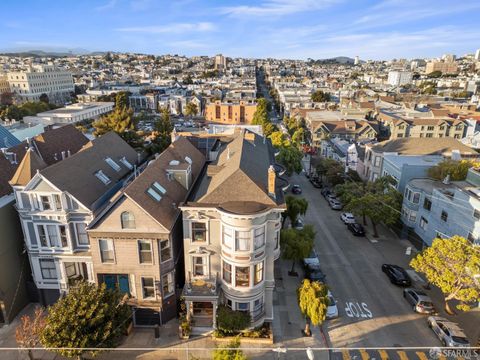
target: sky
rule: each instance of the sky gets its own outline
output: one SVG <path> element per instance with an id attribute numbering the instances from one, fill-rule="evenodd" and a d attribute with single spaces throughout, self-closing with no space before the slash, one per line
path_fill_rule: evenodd
<path id="1" fill-rule="evenodd" d="M 0 51 L 84 49 L 90 51 L 112 51 L 154 54 L 211 55 L 219 53 L 232 57 L 300 59 L 321 59 L 339 56 L 358 56 L 362 59 L 425 58 L 438 57 L 446 53 L 461 55 L 474 52 L 480 45 L 480 0 L 299 0 L 62 0 L 1 0 L 1 8 L 4 15 L 0 17 Z"/>

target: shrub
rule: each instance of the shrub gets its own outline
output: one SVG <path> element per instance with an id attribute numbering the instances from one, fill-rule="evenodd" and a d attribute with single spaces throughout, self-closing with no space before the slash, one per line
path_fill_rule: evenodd
<path id="1" fill-rule="evenodd" d="M 233 335 L 245 329 L 250 325 L 251 319 L 249 314 L 244 312 L 239 311 L 235 311 L 223 305 L 219 305 L 217 312 L 217 329 L 227 335 Z"/>

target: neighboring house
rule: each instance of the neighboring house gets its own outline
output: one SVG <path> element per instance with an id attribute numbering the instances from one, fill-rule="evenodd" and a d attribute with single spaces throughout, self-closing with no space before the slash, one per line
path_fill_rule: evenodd
<path id="1" fill-rule="evenodd" d="M 217 101 L 207 104 L 205 108 L 205 120 L 225 124 L 251 124 L 254 115 L 256 111 L 257 105 L 256 103 L 252 102 L 241 101 L 233 103 L 223 103 L 217 100 Z"/>
<path id="2" fill-rule="evenodd" d="M 15 192 L 16 206 L 19 214 L 34 281 L 39 290 L 40 302 L 44 304 L 51 304 L 73 284 L 79 280 L 94 281 L 90 248 L 86 228 L 89 223 L 111 197 L 127 180 L 137 162 L 137 153 L 115 133 L 111 132 L 99 138 L 87 143 L 81 150 L 74 154 L 67 154 L 64 160 L 48 166 L 48 158 L 38 156 L 33 143 L 27 151 L 10 182 Z M 54 154 L 59 160 L 64 157 Z"/>
<path id="3" fill-rule="evenodd" d="M 425 245 L 431 245 L 433 239 L 437 237 L 444 238 L 459 235 L 469 239 L 472 243 L 480 244 L 480 173 L 474 169 L 469 169 L 466 180 L 451 182 L 447 179 L 443 181 L 438 181 L 430 179 L 411 179 L 405 189 L 402 210 L 402 221 L 420 237 Z"/>
<path id="4" fill-rule="evenodd" d="M 182 219 L 178 205 L 186 199 L 204 167 L 205 158 L 187 138 L 180 137 L 163 152 L 156 157 L 115 199 L 104 212 L 98 215 L 88 228 L 93 266 L 94 280 L 98 283 L 105 283 L 108 288 L 117 288 L 121 291 L 130 295 L 129 303 L 134 309 L 133 321 L 135 326 L 146 326 L 161 325 L 176 317 L 178 300 L 184 281 Z"/>
<path id="5" fill-rule="evenodd" d="M 12 187 L 8 182 L 15 173 L 19 165 L 17 160 L 22 158 L 25 153 L 25 147 L 29 145 L 25 142 L 13 147 L 6 149 L 0 155 L 0 227 L 1 231 L 0 242 L 0 326 L 4 323 L 10 323 L 20 310 L 30 301 L 37 302 L 38 298 L 33 284 L 28 257 L 24 251 L 25 245 L 22 234 L 22 229 L 15 206 L 15 199 Z M 84 135 L 73 127 L 68 126 L 59 129 L 51 130 L 30 140 L 30 144 L 34 147 L 40 157 L 44 158 L 51 164 L 55 163 L 54 154 L 69 150 L 74 153 L 89 141 Z"/>
<path id="6" fill-rule="evenodd" d="M 185 269 L 185 285 L 183 293 L 187 309 L 187 317 L 193 321 L 194 330 L 211 329 L 216 327 L 216 310 L 218 305 L 223 304 L 235 310 L 247 312 L 251 315 L 252 327 L 273 320 L 274 262 L 280 255 L 279 239 L 282 220 L 281 214 L 286 208 L 281 183 L 275 171 L 274 149 L 268 139 L 246 130 L 238 131 L 229 138 L 223 138 L 217 159 L 209 164 L 206 170 L 188 201 L 181 205 L 183 221 Z"/>
<path id="7" fill-rule="evenodd" d="M 376 139 L 378 132 L 378 127 L 376 123 L 365 120 L 359 120 L 354 119 L 350 120 L 317 121 L 313 120 L 311 121 L 307 120 L 307 125 L 311 134 L 311 144 L 320 149 L 322 141 L 331 138 L 336 137 L 353 141 L 356 141 L 362 139 Z"/>
<path id="8" fill-rule="evenodd" d="M 21 141 L 16 138 L 10 131 L 1 125 L 0 126 L 0 149 L 5 149 L 17 145 L 21 143 Z"/>
<path id="9" fill-rule="evenodd" d="M 441 139 L 429 138 L 403 138 L 385 141 L 374 144 L 367 144 L 366 147 L 364 165 L 364 172 L 360 175 L 365 179 L 369 181 L 373 181 L 377 178 L 382 175 L 383 156 L 388 153 L 400 155 L 440 155 L 446 158 L 458 157 L 459 158 L 478 158 L 479 154 L 473 149 L 463 144 L 455 138 L 446 137 Z"/>

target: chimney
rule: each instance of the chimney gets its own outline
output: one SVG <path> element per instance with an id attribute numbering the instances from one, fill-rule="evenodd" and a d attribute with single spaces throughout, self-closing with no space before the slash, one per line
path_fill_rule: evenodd
<path id="1" fill-rule="evenodd" d="M 71 151 L 69 149 L 67 152 L 68 157 L 72 156 L 71 155 Z"/>
<path id="2" fill-rule="evenodd" d="M 61 154 L 62 160 L 66 159 L 65 158 L 65 151 L 62 151 Z"/>
<path id="3" fill-rule="evenodd" d="M 275 170 L 272 164 L 269 168 L 268 171 L 268 192 L 269 196 L 271 196 L 275 198 L 276 176 Z"/>

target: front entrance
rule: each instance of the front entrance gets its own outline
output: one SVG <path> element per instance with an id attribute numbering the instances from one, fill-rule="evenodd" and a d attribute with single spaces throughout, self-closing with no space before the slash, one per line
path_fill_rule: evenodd
<path id="1" fill-rule="evenodd" d="M 214 311 L 212 302 L 192 302 L 192 314 L 194 322 L 194 326 L 203 327 L 213 327 L 213 317 Z"/>

